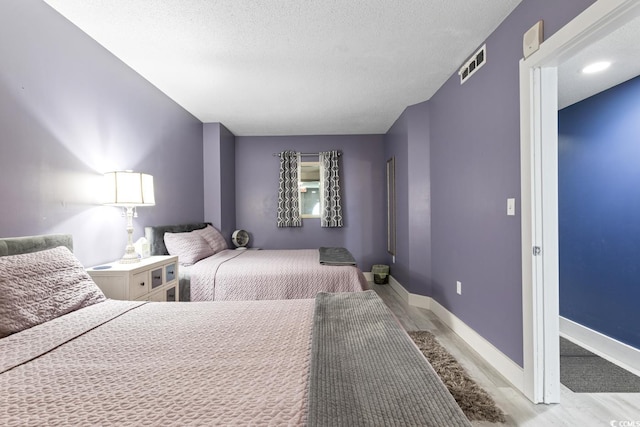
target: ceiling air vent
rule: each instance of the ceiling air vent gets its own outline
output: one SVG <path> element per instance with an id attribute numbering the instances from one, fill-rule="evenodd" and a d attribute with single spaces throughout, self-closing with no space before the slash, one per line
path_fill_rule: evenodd
<path id="1" fill-rule="evenodd" d="M 468 79 L 482 66 L 486 63 L 486 43 L 463 65 L 459 71 L 460 81 L 462 85 L 467 79 Z"/>

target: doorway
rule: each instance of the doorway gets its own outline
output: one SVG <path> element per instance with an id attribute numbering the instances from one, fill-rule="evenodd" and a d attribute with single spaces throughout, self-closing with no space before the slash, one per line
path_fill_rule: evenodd
<path id="1" fill-rule="evenodd" d="M 560 402 L 559 347 L 558 339 L 559 333 L 558 182 L 558 141 L 557 122 L 558 100 L 558 69 L 566 62 L 598 41 L 605 38 L 640 15 L 640 2 L 633 0 L 599 0 L 542 44 L 538 51 L 520 63 L 521 137 L 521 167 L 523 322 L 524 368 L 524 394 L 535 403 L 556 403 Z"/>

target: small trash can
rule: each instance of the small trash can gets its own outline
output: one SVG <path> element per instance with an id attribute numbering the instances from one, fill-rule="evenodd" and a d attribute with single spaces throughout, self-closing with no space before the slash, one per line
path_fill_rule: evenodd
<path id="1" fill-rule="evenodd" d="M 375 284 L 388 284 L 389 269 L 389 265 L 373 265 L 372 270 L 373 275 Z"/>

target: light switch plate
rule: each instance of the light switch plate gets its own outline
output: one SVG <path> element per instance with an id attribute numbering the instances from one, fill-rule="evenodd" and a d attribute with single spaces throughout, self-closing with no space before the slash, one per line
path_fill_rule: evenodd
<path id="1" fill-rule="evenodd" d="M 508 198 L 507 201 L 507 215 L 510 216 L 515 216 L 515 198 Z"/>

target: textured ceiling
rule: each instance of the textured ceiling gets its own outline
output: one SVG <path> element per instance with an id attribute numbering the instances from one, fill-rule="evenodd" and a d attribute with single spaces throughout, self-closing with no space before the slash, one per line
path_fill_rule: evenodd
<path id="1" fill-rule="evenodd" d="M 245 0 L 44 0 L 50 5 L 203 122 L 221 122 L 236 135 L 284 135 L 385 133 L 406 107 L 429 99 L 522 0 L 287 0 L 269 1 Z"/>

